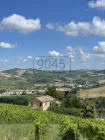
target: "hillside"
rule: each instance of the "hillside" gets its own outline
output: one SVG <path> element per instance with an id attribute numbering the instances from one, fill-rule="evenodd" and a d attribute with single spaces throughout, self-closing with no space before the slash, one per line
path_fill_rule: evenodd
<path id="1" fill-rule="evenodd" d="M 24 89 L 27 85 L 27 88 L 29 88 L 31 84 L 27 81 L 27 79 L 20 76 L 18 74 L 16 71 L 18 70 L 14 69 L 13 70 L 9 70 L 1 72 L 0 73 L 0 89 L 12 90 L 13 89 Z"/>
<path id="2" fill-rule="evenodd" d="M 101 97 L 105 97 L 105 86 L 102 87 L 94 88 L 90 89 L 82 90 L 80 90 L 77 94 L 78 97 L 85 98 L 94 98 Z"/>
<path id="3" fill-rule="evenodd" d="M 55 82 L 55 86 L 63 88 L 65 87 L 69 87 L 70 83 L 73 83 L 79 84 L 83 85 L 87 83 L 86 82 L 89 84 L 94 84 L 98 82 L 98 80 L 100 84 L 105 83 L 105 70 L 72 70 L 71 72 L 69 71 L 44 71 L 34 70 L 34 74 L 33 72 L 33 69 L 20 69 L 17 68 L 13 69 L 7 70 L 0 72 L 0 83 L 1 87 L 0 88 L 8 90 L 21 89 L 32 89 L 33 87 L 38 89 L 40 88 L 44 89 L 49 84 L 54 84 Z M 72 82 L 71 81 L 72 78 Z"/>

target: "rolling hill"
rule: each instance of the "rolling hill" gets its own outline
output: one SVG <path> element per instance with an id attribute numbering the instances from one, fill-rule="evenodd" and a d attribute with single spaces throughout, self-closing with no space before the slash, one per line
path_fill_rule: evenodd
<path id="1" fill-rule="evenodd" d="M 63 87 L 63 85 L 69 86 L 70 82 L 71 84 L 71 80 L 72 78 L 72 83 L 75 83 L 83 85 L 83 83 L 84 85 L 87 81 L 89 84 L 96 83 L 99 81 L 101 81 L 101 82 L 105 80 L 105 70 L 72 70 L 70 74 L 70 71 L 46 71 L 34 70 L 34 74 L 33 71 L 33 69 L 23 69 L 13 68 L 15 69 L 11 69 L 0 72 L 0 90 L 1 88 L 5 89 L 4 88 L 8 90 L 15 89 L 29 89 L 33 87 L 35 85 L 37 88 L 39 84 L 41 86 L 55 83 L 58 87 L 61 86 Z"/>

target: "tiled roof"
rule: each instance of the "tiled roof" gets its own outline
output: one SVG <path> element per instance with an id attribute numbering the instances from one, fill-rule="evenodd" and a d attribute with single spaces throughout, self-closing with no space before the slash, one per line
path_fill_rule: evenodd
<path id="1" fill-rule="evenodd" d="M 55 101 L 55 98 L 52 97 L 48 95 L 45 96 L 35 97 L 36 99 L 42 102 L 48 102 Z"/>

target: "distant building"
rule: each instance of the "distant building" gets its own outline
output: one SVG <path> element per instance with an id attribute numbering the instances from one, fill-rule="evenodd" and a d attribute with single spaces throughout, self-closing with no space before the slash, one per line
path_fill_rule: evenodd
<path id="1" fill-rule="evenodd" d="M 82 88 L 84 86 L 81 85 L 77 85 L 77 87 Z"/>
<path id="2" fill-rule="evenodd" d="M 53 102 L 57 103 L 55 98 L 52 97 L 48 95 L 44 96 L 36 97 L 32 99 L 28 102 L 28 106 L 30 106 L 34 109 L 40 109 L 44 111 L 47 110 L 51 105 L 52 107 Z"/>

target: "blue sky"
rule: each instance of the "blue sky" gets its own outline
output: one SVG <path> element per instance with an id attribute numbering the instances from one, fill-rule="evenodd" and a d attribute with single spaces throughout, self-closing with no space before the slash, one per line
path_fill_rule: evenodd
<path id="1" fill-rule="evenodd" d="M 23 1 L 17 0 L 10 0 L 8 1 L 4 0 L 0 0 L 0 8 L 1 6 L 0 13 L 0 70 L 8 69 L 13 68 L 32 68 L 32 61 L 35 56 L 70 56 L 72 63 L 72 69 L 80 69 L 84 68 L 93 69 L 105 69 L 105 27 L 105 0 L 73 0 L 21 0 Z"/>

